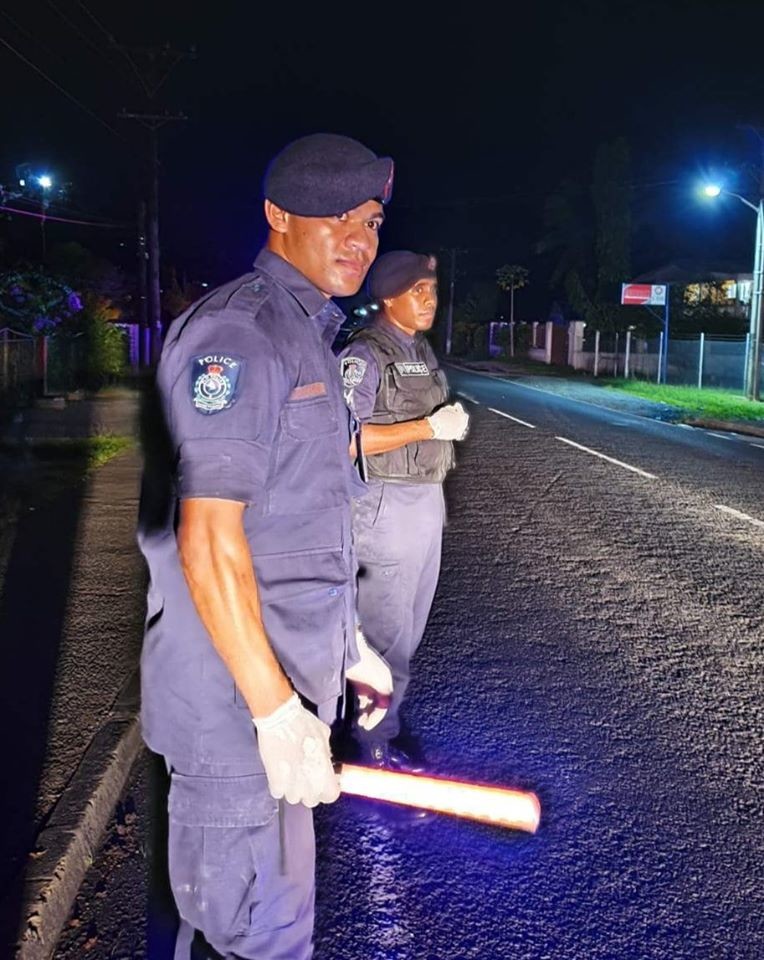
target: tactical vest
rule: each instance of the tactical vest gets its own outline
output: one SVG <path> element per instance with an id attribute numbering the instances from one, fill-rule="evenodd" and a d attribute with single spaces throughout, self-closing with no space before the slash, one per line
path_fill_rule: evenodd
<path id="1" fill-rule="evenodd" d="M 396 339 L 379 324 L 362 329 L 349 342 L 363 341 L 373 352 L 380 375 L 380 382 L 370 423 L 388 424 L 424 418 L 448 400 L 448 390 L 444 374 L 439 368 L 435 355 L 425 338 L 420 336 L 415 342 L 417 361 L 412 361 L 405 353 Z M 388 482 L 407 483 L 441 483 L 454 463 L 453 446 L 450 441 L 430 439 L 410 443 L 396 450 L 366 456 L 367 476 Z"/>

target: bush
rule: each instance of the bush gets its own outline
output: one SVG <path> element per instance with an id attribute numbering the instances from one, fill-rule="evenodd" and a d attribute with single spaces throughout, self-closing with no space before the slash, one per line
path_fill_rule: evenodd
<path id="1" fill-rule="evenodd" d="M 91 390 L 97 390 L 124 374 L 126 367 L 127 353 L 125 336 L 122 330 L 111 322 L 115 311 L 109 299 L 88 293 L 85 298 L 85 303 L 80 326 L 83 342 L 83 354 L 80 378 L 84 387 Z"/>

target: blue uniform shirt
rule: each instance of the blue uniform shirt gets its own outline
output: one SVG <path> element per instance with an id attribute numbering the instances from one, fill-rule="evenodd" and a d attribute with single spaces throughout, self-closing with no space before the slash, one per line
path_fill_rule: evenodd
<path id="1" fill-rule="evenodd" d="M 176 764 L 220 775 L 241 775 L 262 770 L 248 708 L 198 617 L 180 567 L 176 544 L 177 500 L 184 498 L 217 498 L 247 503 L 243 519 L 260 593 L 264 626 L 278 659 L 298 691 L 315 705 L 330 704 L 341 692 L 344 668 L 357 658 L 354 642 L 354 565 L 350 528 L 350 500 L 366 491 L 353 469 L 348 450 L 353 425 L 331 345 L 344 315 L 301 274 L 279 256 L 264 250 L 258 255 L 253 272 L 213 292 L 174 321 L 168 333 L 156 375 L 173 459 L 173 486 L 164 523 L 143 524 L 138 538 L 150 571 L 146 634 L 142 658 L 142 721 L 146 743 Z"/>

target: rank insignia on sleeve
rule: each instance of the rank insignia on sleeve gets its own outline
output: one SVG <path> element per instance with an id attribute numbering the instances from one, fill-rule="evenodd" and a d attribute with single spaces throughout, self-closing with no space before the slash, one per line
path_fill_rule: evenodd
<path id="1" fill-rule="evenodd" d="M 212 353 L 201 356 L 194 357 L 192 361 L 191 389 L 194 407 L 203 414 L 213 414 L 229 408 L 235 402 L 237 386 L 242 368 L 242 362 L 239 358 L 224 354 Z"/>
<path id="2" fill-rule="evenodd" d="M 347 356 L 341 360 L 341 373 L 344 386 L 349 389 L 354 387 L 360 385 L 364 378 L 368 362 L 359 357 Z"/>

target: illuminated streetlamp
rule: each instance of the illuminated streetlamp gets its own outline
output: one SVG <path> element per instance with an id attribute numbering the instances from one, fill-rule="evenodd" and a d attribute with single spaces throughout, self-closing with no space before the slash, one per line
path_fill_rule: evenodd
<path id="1" fill-rule="evenodd" d="M 746 354 L 745 375 L 745 391 L 748 399 L 759 400 L 760 384 L 762 318 L 762 307 L 764 300 L 762 293 L 762 281 L 764 270 L 764 199 L 760 199 L 756 205 L 741 195 L 723 188 L 717 184 L 708 184 L 703 189 L 703 194 L 710 198 L 716 198 L 723 194 L 734 197 L 752 210 L 756 215 L 756 229 L 748 346 Z"/>

